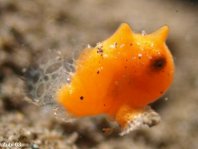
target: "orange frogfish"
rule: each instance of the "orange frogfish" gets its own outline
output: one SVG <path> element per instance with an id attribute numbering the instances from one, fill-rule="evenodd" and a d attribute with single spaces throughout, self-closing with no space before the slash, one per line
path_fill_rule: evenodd
<path id="1" fill-rule="evenodd" d="M 57 103 L 58 103 L 70 114 L 75 117 L 81 118 L 79 117 L 95 116 L 104 114 L 110 117 L 118 123 L 121 128 L 121 136 L 137 128 L 144 126 L 152 126 L 159 122 L 160 118 L 157 113 L 152 110 L 148 105 L 156 100 L 165 93 L 172 83 L 174 74 L 174 63 L 173 58 L 165 42 L 169 31 L 168 26 L 163 26 L 158 30 L 150 34 L 144 34 L 134 33 L 127 23 L 123 23 L 112 36 L 102 42 L 98 43 L 93 49 L 91 47 L 84 49 L 74 63 L 75 71 L 71 74 L 69 83 L 64 83 L 55 90 L 54 97 Z"/>

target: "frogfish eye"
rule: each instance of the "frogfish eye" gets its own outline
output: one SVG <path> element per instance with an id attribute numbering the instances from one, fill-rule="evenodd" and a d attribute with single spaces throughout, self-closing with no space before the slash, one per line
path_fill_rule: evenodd
<path id="1" fill-rule="evenodd" d="M 166 58 L 163 56 L 158 56 L 160 57 L 156 57 L 151 60 L 151 67 L 155 70 L 160 70 L 164 68 L 166 64 Z"/>

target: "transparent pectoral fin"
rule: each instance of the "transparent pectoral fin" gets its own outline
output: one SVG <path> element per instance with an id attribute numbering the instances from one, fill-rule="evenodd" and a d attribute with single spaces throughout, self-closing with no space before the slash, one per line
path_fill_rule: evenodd
<path id="1" fill-rule="evenodd" d="M 67 59 L 59 58 L 58 59 L 56 55 L 52 55 L 51 57 L 43 57 L 45 58 L 44 62 L 41 62 L 35 65 L 35 66 L 28 69 L 24 72 L 25 82 L 25 88 L 27 95 L 32 102 L 43 107 L 44 108 L 54 113 L 56 116 L 62 118 L 60 119 L 68 120 L 72 118 L 69 113 L 56 102 L 56 94 L 58 89 L 64 85 L 68 83 L 70 83 L 71 76 L 72 74 L 75 70 L 73 62 L 73 58 L 72 60 Z"/>
<path id="2" fill-rule="evenodd" d="M 157 113 L 148 106 L 144 108 L 134 109 L 127 106 L 123 106 L 119 111 L 116 116 L 116 121 L 120 124 L 121 130 L 120 135 L 122 136 L 126 134 L 127 134 L 132 131 L 140 128 L 151 127 L 157 125 L 160 121 L 160 117 L 158 113 Z"/>

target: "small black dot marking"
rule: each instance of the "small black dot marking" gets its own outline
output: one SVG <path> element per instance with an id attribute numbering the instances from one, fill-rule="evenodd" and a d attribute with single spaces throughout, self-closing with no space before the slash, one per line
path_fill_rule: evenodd
<path id="1" fill-rule="evenodd" d="M 83 100 L 85 98 L 82 96 L 80 96 L 80 100 Z"/>
<path id="2" fill-rule="evenodd" d="M 132 42 L 131 44 L 130 42 L 130 46 L 133 46 Z"/>
<path id="3" fill-rule="evenodd" d="M 97 53 L 103 54 L 101 53 L 103 53 L 103 49 L 100 47 L 98 48 L 97 49 Z"/>
<path id="4" fill-rule="evenodd" d="M 97 73 L 98 74 L 101 72 L 98 70 Z"/>

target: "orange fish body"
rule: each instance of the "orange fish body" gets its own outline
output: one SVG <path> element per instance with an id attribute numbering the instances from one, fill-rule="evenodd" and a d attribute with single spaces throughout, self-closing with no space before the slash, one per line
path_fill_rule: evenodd
<path id="1" fill-rule="evenodd" d="M 168 33 L 168 27 L 164 26 L 154 33 L 146 35 L 133 33 L 129 26 L 127 24 L 123 23 L 115 33 L 108 39 L 100 43 L 94 48 L 89 48 L 85 49 L 75 63 L 75 71 L 71 77 L 71 82 L 62 86 L 57 92 L 56 99 L 69 113 L 76 117 L 91 116 L 101 114 L 105 114 L 115 119 L 122 127 L 126 126 L 128 122 L 132 120 L 137 113 L 141 113 L 148 104 L 153 102 L 165 93 L 172 82 L 174 73 L 174 62 L 171 54 L 165 43 Z"/>

